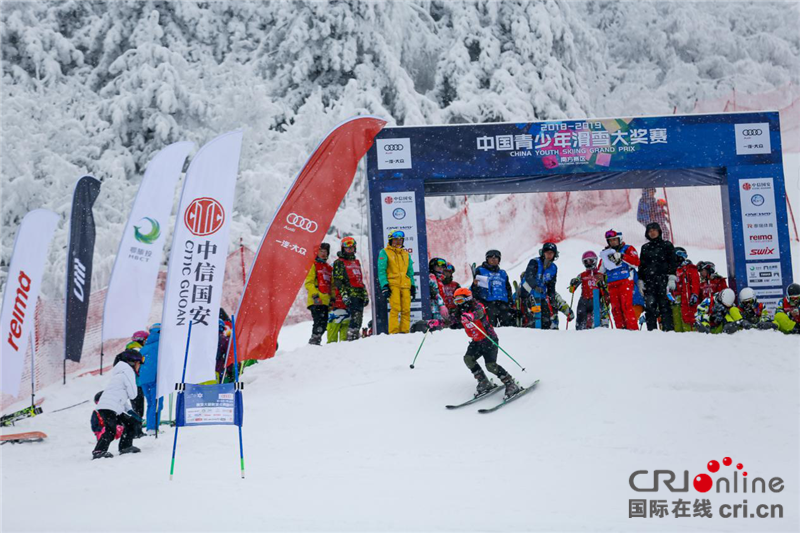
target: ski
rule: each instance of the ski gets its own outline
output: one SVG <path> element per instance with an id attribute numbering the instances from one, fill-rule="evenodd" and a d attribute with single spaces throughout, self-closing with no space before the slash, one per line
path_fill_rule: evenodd
<path id="1" fill-rule="evenodd" d="M 512 397 L 505 399 L 500 403 L 492 408 L 486 409 L 479 409 L 478 412 L 484 414 L 493 412 L 521 397 L 533 390 L 535 386 L 540 382 L 537 380 L 528 387 L 523 389 Z"/>
<path id="2" fill-rule="evenodd" d="M 38 442 L 43 441 L 47 436 L 45 433 L 36 431 L 34 432 L 29 432 L 16 434 L 4 435 L 0 436 L 0 445 L 8 443 L 17 444 L 15 443 Z"/>
<path id="3" fill-rule="evenodd" d="M 501 385 L 495 385 L 492 389 L 482 394 L 478 395 L 467 401 L 463 403 L 455 405 L 447 405 L 446 408 L 451 410 L 463 407 L 474 403 L 484 398 L 493 394 L 499 390 L 505 387 Z"/>
<path id="4" fill-rule="evenodd" d="M 35 406 L 30 406 L 10 414 L 0 417 L 0 427 L 4 427 L 12 425 L 17 421 L 27 418 L 42 414 L 43 410 L 40 406 L 44 399 L 44 398 L 36 401 Z"/>

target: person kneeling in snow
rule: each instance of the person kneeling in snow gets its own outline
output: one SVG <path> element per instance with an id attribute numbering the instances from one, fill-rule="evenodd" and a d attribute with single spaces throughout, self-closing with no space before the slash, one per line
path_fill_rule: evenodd
<path id="1" fill-rule="evenodd" d="M 137 395 L 136 377 L 144 358 L 137 350 L 127 350 L 118 355 L 119 361 L 113 368 L 110 382 L 104 391 L 97 405 L 96 413 L 105 428 L 116 428 L 119 423 L 125 427 L 120 439 L 119 450 L 121 454 L 141 452 L 141 450 L 132 444 L 136 423 L 130 403 Z M 92 459 L 114 457 L 108 450 L 117 432 L 105 430 L 101 435 L 92 454 Z"/>
<path id="2" fill-rule="evenodd" d="M 774 321 L 780 331 L 787 334 L 800 334 L 800 286 L 796 283 L 791 283 L 787 289 L 785 298 L 781 301 L 776 310 Z"/>
<path id="3" fill-rule="evenodd" d="M 464 358 L 464 362 L 478 382 L 475 396 L 488 392 L 494 388 L 494 384 L 490 382 L 477 361 L 480 357 L 484 358 L 487 370 L 499 377 L 505 386 L 505 397 L 507 398 L 518 393 L 521 389 L 512 376 L 501 366 L 497 364 L 498 347 L 496 343 L 498 338 L 487 315 L 485 307 L 480 303 L 474 300 L 471 291 L 465 288 L 455 290 L 454 301 L 458 310 L 458 315 L 466 333 L 471 340 Z"/>
<path id="4" fill-rule="evenodd" d="M 726 288 L 712 297 L 706 299 L 698 306 L 695 321 L 697 331 L 704 333 L 718 333 L 723 332 L 731 334 L 741 329 L 745 326 L 740 310 L 734 305 L 735 301 L 735 294 L 732 289 Z"/>
<path id="5" fill-rule="evenodd" d="M 764 304 L 759 302 L 753 289 L 749 287 L 744 287 L 739 294 L 739 309 L 747 325 L 746 330 L 754 327 L 758 329 L 765 330 L 778 329 L 778 326 L 774 323 L 770 312 L 765 308 Z"/>

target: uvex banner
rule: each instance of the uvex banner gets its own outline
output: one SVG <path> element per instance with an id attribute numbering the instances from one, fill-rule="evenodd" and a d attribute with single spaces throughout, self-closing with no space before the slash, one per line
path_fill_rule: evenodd
<path id="1" fill-rule="evenodd" d="M 92 263 L 95 240 L 95 227 L 92 210 L 93 205 L 100 191 L 100 181 L 91 176 L 84 176 L 77 181 L 74 193 L 72 206 L 69 243 L 67 259 L 67 269 L 65 302 L 65 358 L 76 362 L 80 361 L 84 340 L 91 288 Z"/>
<path id="2" fill-rule="evenodd" d="M 38 209 L 28 213 L 23 219 L 16 237 L 5 289 L 0 317 L 0 339 L 2 346 L 0 353 L 2 360 L 2 393 L 17 396 L 19 392 L 25 354 L 29 339 L 34 326 L 35 312 L 49 246 L 59 219 L 56 213 L 43 209 Z"/>
<path id="3" fill-rule="evenodd" d="M 277 211 L 263 238 L 250 272 L 236 316 L 236 340 L 239 360 L 270 358 L 274 355 L 278 332 L 315 257 L 315 251 L 325 235 L 340 203 L 351 184 L 359 161 L 372 145 L 374 136 L 384 127 L 385 121 L 372 117 L 362 117 L 349 120 L 335 128 L 320 144 L 297 177 Z M 229 349 L 229 363 L 234 359 Z"/>
<path id="4" fill-rule="evenodd" d="M 161 396 L 172 391 L 181 378 L 189 324 L 193 323 L 185 383 L 198 383 L 213 379 L 217 349 L 219 312 L 228 246 L 229 223 L 233 208 L 234 193 L 242 141 L 242 131 L 234 131 L 222 135 L 203 146 L 193 159 L 186 174 L 175 227 L 169 261 L 159 346 L 157 394 Z"/>
<path id="5" fill-rule="evenodd" d="M 130 337 L 133 332 L 147 328 L 154 293 L 174 200 L 175 187 L 181 174 L 186 157 L 194 148 L 194 142 L 179 142 L 168 146 L 158 152 L 148 165 L 134 203 L 118 250 L 107 291 L 103 315 L 102 340 Z"/>

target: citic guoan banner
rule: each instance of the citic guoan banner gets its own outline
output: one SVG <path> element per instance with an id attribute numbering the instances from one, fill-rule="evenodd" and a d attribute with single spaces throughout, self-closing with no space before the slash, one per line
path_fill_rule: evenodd
<path id="1" fill-rule="evenodd" d="M 59 219 L 57 213 L 44 209 L 37 209 L 28 213 L 23 219 L 16 237 L 4 293 L 2 308 L 0 312 L 0 332 L 2 367 L 2 393 L 14 396 L 18 396 L 26 349 L 34 326 L 36 306 L 49 247 Z"/>
<path id="2" fill-rule="evenodd" d="M 186 383 L 198 383 L 214 379 L 218 337 L 219 310 L 229 241 L 228 236 L 243 135 L 241 131 L 234 131 L 220 136 L 203 146 L 194 157 L 187 171 L 175 226 L 169 262 L 159 344 L 157 395 L 162 396 L 174 390 L 175 384 L 181 381 L 189 323 L 193 324 L 186 375 Z"/>
<path id="3" fill-rule="evenodd" d="M 358 163 L 373 143 L 375 136 L 387 122 L 374 117 L 358 117 L 340 124 L 319 145 L 295 180 L 264 235 L 249 275 L 236 316 L 236 335 L 238 360 L 265 359 L 274 355 L 278 333 L 315 257 L 315 250 L 322 241 L 341 202 L 352 183 Z M 233 362 L 233 354 L 229 348 L 228 362 Z"/>
<path id="4" fill-rule="evenodd" d="M 134 203 L 117 253 L 106 296 L 103 315 L 102 340 L 130 337 L 134 331 L 146 329 L 166 239 L 174 200 L 174 192 L 186 159 L 195 146 L 193 142 L 179 142 L 168 146 L 158 152 L 148 165 Z"/>

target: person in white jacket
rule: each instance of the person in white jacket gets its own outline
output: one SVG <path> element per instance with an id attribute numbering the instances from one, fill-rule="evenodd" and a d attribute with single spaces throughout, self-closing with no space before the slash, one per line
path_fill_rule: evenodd
<path id="1" fill-rule="evenodd" d="M 127 412 L 131 410 L 130 400 L 135 399 L 138 393 L 136 378 L 144 358 L 137 350 L 126 350 L 118 356 L 119 361 L 113 368 L 110 381 L 99 400 L 96 410 L 105 428 L 116 428 L 119 423 L 125 427 L 120 439 L 119 450 L 120 454 L 137 453 L 141 451 L 138 447 L 132 445 L 136 425 L 133 417 Z M 115 436 L 115 430 L 104 432 L 95 446 L 92 459 L 114 457 L 108 449 Z"/>

